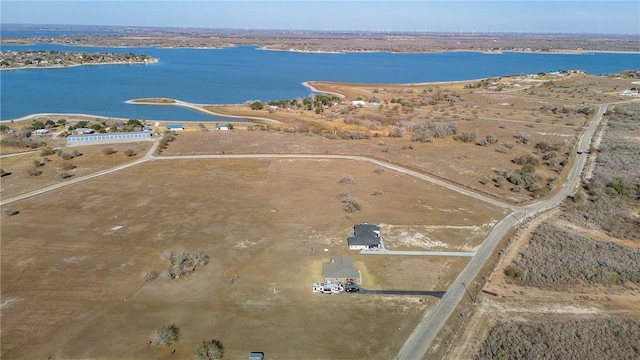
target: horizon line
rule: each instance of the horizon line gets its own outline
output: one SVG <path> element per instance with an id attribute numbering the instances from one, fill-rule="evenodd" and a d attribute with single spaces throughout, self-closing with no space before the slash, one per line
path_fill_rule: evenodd
<path id="1" fill-rule="evenodd" d="M 0 22 L 0 29 L 13 26 L 44 27 L 70 27 L 116 28 L 137 29 L 160 29 L 183 30 L 235 31 L 256 32 L 300 32 L 323 33 L 365 33 L 388 34 L 459 34 L 472 35 L 476 34 L 481 35 L 572 35 L 612 35 L 640 37 L 640 33 L 611 33 L 569 32 L 519 31 L 468 30 L 405 30 L 383 29 L 374 30 L 368 29 L 308 29 L 262 28 L 235 27 L 217 28 L 190 26 L 178 27 L 180 26 L 136 25 L 122 25 L 68 24 L 42 23 L 4 23 Z"/>

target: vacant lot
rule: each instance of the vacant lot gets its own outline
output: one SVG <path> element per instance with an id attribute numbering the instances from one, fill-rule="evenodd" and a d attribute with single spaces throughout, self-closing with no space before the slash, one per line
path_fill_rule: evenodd
<path id="1" fill-rule="evenodd" d="M 2 170 L 10 174 L 1 178 L 0 196 L 6 199 L 80 176 L 87 175 L 135 160 L 143 156 L 152 145 L 151 141 L 150 142 L 130 143 L 108 144 L 73 147 L 61 147 L 59 154 L 65 153 L 71 156 L 66 159 L 55 152 L 47 153 L 40 149 L 31 153 L 7 157 L 0 159 L 0 166 Z M 107 155 L 105 149 L 111 148 L 114 152 Z"/>
<path id="2" fill-rule="evenodd" d="M 356 222 L 384 223 L 383 231 L 421 233 L 421 226 L 442 227 L 436 238 L 452 248 L 471 245 L 457 238 L 465 233 L 479 240 L 490 224 L 503 216 L 499 209 L 388 170 L 378 174 L 374 165 L 352 161 L 263 158 L 242 160 L 156 160 L 11 205 L 20 214 L 2 219 L 2 358 L 166 358 L 176 348 L 175 359 L 189 359 L 199 342 L 213 338 L 223 341 L 228 358 L 241 358 L 258 349 L 274 357 L 290 359 L 313 353 L 316 358 L 385 359 L 393 357 L 426 308 L 435 302 L 434 298 L 412 296 L 324 295 L 311 293 L 311 282 L 321 281 L 321 263 L 334 256 L 351 255 L 363 275 L 364 287 L 374 289 L 425 290 L 446 290 L 468 258 L 429 257 L 367 256 L 348 251 L 345 240 Z M 163 256 L 167 251 L 205 254 L 209 261 L 187 276 L 173 280 L 162 275 L 172 266 Z M 170 323 L 180 327 L 179 341 L 166 347 L 149 346 L 151 332 Z M 346 213 L 337 195 L 346 190 L 362 204 L 359 211 Z M 346 172 L 356 180 L 355 185 L 338 182 Z M 140 276 L 151 271 L 161 276 L 146 283 Z M 451 237 L 446 234 L 446 226 L 457 225 Z"/>

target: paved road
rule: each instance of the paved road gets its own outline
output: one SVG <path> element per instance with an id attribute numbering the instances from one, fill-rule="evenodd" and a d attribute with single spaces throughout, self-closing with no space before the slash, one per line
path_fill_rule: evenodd
<path id="1" fill-rule="evenodd" d="M 410 250 L 406 251 L 400 250 L 394 250 L 382 249 L 380 250 L 361 250 L 360 253 L 368 255 L 384 255 L 391 256 L 395 255 L 408 256 L 433 256 L 468 257 L 472 257 L 476 255 L 476 252 L 449 251 L 416 251 Z"/>
<path id="2" fill-rule="evenodd" d="M 397 356 L 397 360 L 413 360 L 422 359 L 445 322 L 453 312 L 462 298 L 465 294 L 464 284 L 471 284 L 481 268 L 488 259 L 501 239 L 510 229 L 529 217 L 556 206 L 564 199 L 573 192 L 578 183 L 582 171 L 586 162 L 586 154 L 576 155 L 576 157 L 566 182 L 555 195 L 548 199 L 522 207 L 515 207 L 513 212 L 498 223 L 492 230 L 477 250 L 475 255 L 448 289 L 446 293 L 431 310 L 427 312 L 414 331 L 408 338 Z M 592 138 L 608 106 L 608 104 L 600 105 L 594 118 L 578 140 L 577 145 L 578 149 L 588 149 Z"/>
<path id="3" fill-rule="evenodd" d="M 344 293 L 348 295 L 354 294 L 371 295 L 398 295 L 421 296 L 430 296 L 440 298 L 444 297 L 445 291 L 430 291 L 408 290 L 369 290 L 361 288 L 360 287 L 360 291 L 355 293 Z"/>

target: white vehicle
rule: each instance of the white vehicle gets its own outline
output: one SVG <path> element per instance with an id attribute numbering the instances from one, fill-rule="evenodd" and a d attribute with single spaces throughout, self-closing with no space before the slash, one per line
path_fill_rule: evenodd
<path id="1" fill-rule="evenodd" d="M 342 284 L 336 283 L 314 283 L 313 286 L 313 292 L 318 293 L 330 294 L 335 293 L 339 293 L 343 291 L 344 291 L 344 287 Z"/>

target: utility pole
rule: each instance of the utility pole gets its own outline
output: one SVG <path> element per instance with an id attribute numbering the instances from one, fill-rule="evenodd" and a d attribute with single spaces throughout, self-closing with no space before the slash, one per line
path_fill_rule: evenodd
<path id="1" fill-rule="evenodd" d="M 470 298 L 473 303 L 475 303 L 475 299 L 474 298 L 470 293 L 465 283 L 463 281 L 462 283 L 463 287 L 464 287 L 467 294 Z"/>

